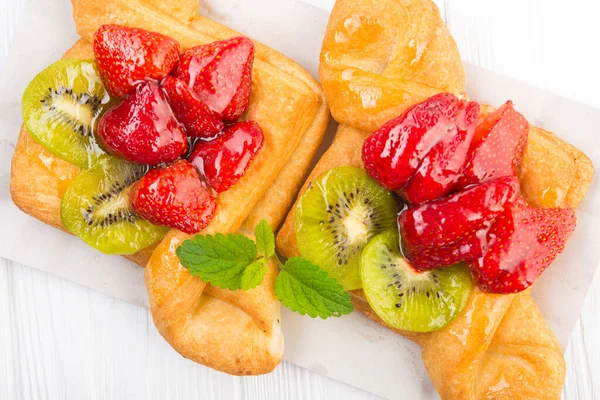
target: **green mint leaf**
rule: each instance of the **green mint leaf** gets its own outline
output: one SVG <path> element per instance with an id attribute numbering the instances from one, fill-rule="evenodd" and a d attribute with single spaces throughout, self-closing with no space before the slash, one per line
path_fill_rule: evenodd
<path id="1" fill-rule="evenodd" d="M 241 278 L 241 289 L 245 291 L 256 287 L 262 282 L 265 275 L 267 271 L 267 260 L 264 258 L 259 258 L 247 267 L 244 271 Z"/>
<path id="2" fill-rule="evenodd" d="M 247 267 L 256 262 L 257 252 L 256 244 L 250 239 L 240 234 L 197 235 L 193 238 L 186 240 L 177 248 L 176 252 L 182 265 L 188 269 L 192 275 L 197 276 L 202 280 L 211 284 L 225 289 L 236 290 L 242 288 L 242 277 Z"/>
<path id="3" fill-rule="evenodd" d="M 318 316 L 323 319 L 333 316 L 338 317 L 353 311 L 353 306 L 350 296 L 334 278 L 329 277 L 328 273 L 309 261 L 300 257 L 292 257 L 286 262 L 275 283 L 275 294 L 282 304 L 290 309 L 303 315 L 307 314 L 314 318 Z"/>
<path id="4" fill-rule="evenodd" d="M 275 241 L 274 235 L 272 230 L 265 219 L 262 219 L 255 229 L 256 246 L 259 253 L 268 258 L 272 257 L 274 253 Z"/>

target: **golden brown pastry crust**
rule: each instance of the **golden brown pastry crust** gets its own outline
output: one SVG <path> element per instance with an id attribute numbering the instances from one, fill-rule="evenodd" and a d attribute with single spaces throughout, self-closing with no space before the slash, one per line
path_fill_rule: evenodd
<path id="1" fill-rule="evenodd" d="M 341 124 L 346 124 L 365 131 L 374 131 L 385 122 L 400 114 L 405 108 L 442 91 L 458 94 L 463 90 L 465 80 L 463 67 L 453 39 L 439 14 L 437 7 L 433 2 L 406 0 L 361 0 L 357 1 L 337 1 L 330 17 L 322 47 L 319 74 L 333 117 Z"/>
<path id="2" fill-rule="evenodd" d="M 233 374 L 258 374 L 271 371 L 281 360 L 283 345 L 278 302 L 274 296 L 273 285 L 278 269 L 276 265 L 269 263 L 269 272 L 260 286 L 247 292 L 223 290 L 203 283 L 180 266 L 174 253 L 175 243 L 187 236 L 173 229 L 162 243 L 127 257 L 141 266 L 145 266 L 157 246 L 157 255 L 145 272 L 152 314 L 158 329 L 171 345 L 184 356 L 213 368 Z M 259 219 L 266 218 L 274 229 L 281 223 L 299 188 L 325 132 L 329 114 L 320 86 L 306 71 L 284 56 L 260 43 L 256 43 L 256 59 L 253 71 L 253 90 L 246 118 L 258 121 L 265 132 L 265 144 L 244 178 L 218 199 L 219 213 L 206 232 L 234 232 L 243 225 L 242 232 L 250 235 Z M 237 35 L 234 31 L 196 14 L 197 3 L 193 1 L 175 2 L 151 0 L 110 0 L 102 2 L 79 0 L 73 2 L 77 30 L 89 41 L 100 24 L 114 22 L 169 34 L 180 40 L 184 48 Z M 63 229 L 60 219 L 60 204 L 62 195 L 71 181 L 79 172 L 78 168 L 54 156 L 33 140 L 23 127 L 20 134 L 12 162 L 11 179 L 11 194 L 16 205 L 27 213 L 53 226 Z M 90 42 L 82 38 L 64 56 L 70 58 L 93 58 Z"/>
<path id="3" fill-rule="evenodd" d="M 343 165 L 362 167 L 361 152 L 362 143 L 371 131 L 421 98 L 415 95 L 410 84 L 403 83 L 390 90 L 392 84 L 373 68 L 384 58 L 387 65 L 403 63 L 416 55 L 409 41 L 395 36 L 394 52 L 389 51 L 390 44 L 385 39 L 373 40 L 406 31 L 418 37 L 434 37 L 436 45 L 426 46 L 420 60 L 427 60 L 426 65 L 435 71 L 439 64 L 441 73 L 421 74 L 410 69 L 422 67 L 409 62 L 406 76 L 419 76 L 417 85 L 432 88 L 430 94 L 445 90 L 461 92 L 464 75 L 458 52 L 441 21 L 433 4 L 428 0 L 337 0 L 326 32 L 321 60 L 320 76 L 334 116 L 341 124 L 332 145 L 319 161 L 301 190 L 302 195 L 310 182 L 329 169 Z M 474 289 L 462 314 L 443 329 L 429 333 L 395 331 L 421 345 L 424 363 L 439 394 L 444 399 L 559 399 L 564 381 L 565 362 L 559 345 L 528 292 L 511 295 L 493 295 Z M 575 207 L 581 202 L 591 182 L 593 167 L 586 154 L 541 128 L 531 127 L 519 174 L 523 194 L 529 203 L 542 207 L 569 205 Z M 286 257 L 299 255 L 293 227 L 294 211 L 293 207 L 277 237 L 277 248 Z M 348 94 L 355 83 L 365 90 L 378 91 L 383 95 L 376 100 L 381 109 L 365 106 Z M 371 309 L 361 290 L 351 292 L 355 308 L 380 324 L 385 325 Z M 368 21 L 368 31 L 362 32 L 355 26 L 354 33 L 339 40 L 340 32 L 348 31 L 346 24 L 355 20 Z M 410 9 L 408 20 L 395 16 Z M 493 109 L 488 106 L 482 106 L 482 118 Z M 353 65 L 353 74 L 343 72 L 347 65 Z"/>

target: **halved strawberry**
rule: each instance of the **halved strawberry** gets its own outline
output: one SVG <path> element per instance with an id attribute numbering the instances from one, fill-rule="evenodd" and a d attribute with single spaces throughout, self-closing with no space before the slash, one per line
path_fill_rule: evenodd
<path id="1" fill-rule="evenodd" d="M 159 80 L 168 74 L 176 65 L 180 56 L 180 46 L 176 40 L 158 33 L 136 28 L 132 28 L 118 25 L 101 25 L 94 35 L 93 48 L 97 67 L 103 82 L 110 94 L 117 97 L 122 97 L 131 92 L 136 84 L 148 78 Z"/>
<path id="2" fill-rule="evenodd" d="M 213 218 L 216 208 L 216 202 L 210 194 L 202 181 L 198 171 L 188 162 L 184 160 L 179 160 L 168 166 L 151 170 L 139 181 L 135 185 L 130 195 L 132 206 L 136 213 L 145 219 L 155 224 L 179 229 L 190 234 L 197 233 L 207 226 Z"/>
<path id="3" fill-rule="evenodd" d="M 97 135 L 100 144 L 111 154 L 139 163 L 153 165 L 173 161 L 188 151 L 187 137 L 182 127 L 176 119 L 163 93 L 155 81 L 147 81 L 136 86 L 135 91 L 129 95 L 119 104 L 108 110 L 101 118 L 98 124 Z"/>
<path id="4" fill-rule="evenodd" d="M 477 244 L 485 240 L 486 233 L 496 218 L 517 196 L 519 189 L 519 184 L 516 177 L 506 177 L 490 182 L 475 186 L 469 189 L 451 196 L 410 208 L 399 214 L 399 224 L 403 248 L 408 259 L 416 269 L 422 270 L 443 267 L 459 261 L 467 261 L 480 257 L 485 246 Z"/>
<path id="5" fill-rule="evenodd" d="M 469 262 L 481 257 L 484 253 L 488 245 L 486 236 L 490 226 L 486 226 L 474 232 L 470 235 L 447 247 L 430 247 L 412 250 L 407 247 L 403 247 L 403 254 L 406 259 L 410 260 L 412 266 L 419 271 L 424 271 L 436 269 L 447 266 L 453 265 L 460 262 Z"/>
<path id="6" fill-rule="evenodd" d="M 457 129 L 456 119 L 463 106 L 457 97 L 449 93 L 440 93 L 410 108 L 398 117 L 388 122 L 366 139 L 362 148 L 362 157 L 367 173 L 388 190 L 398 190 L 403 188 L 413 176 L 427 155 L 439 142 L 456 133 Z"/>
<path id="7" fill-rule="evenodd" d="M 218 192 L 223 192 L 232 186 L 243 176 L 263 144 L 264 137 L 261 128 L 255 121 L 238 122 L 226 128 L 222 135 L 211 141 L 198 141 L 188 159 L 204 176 L 213 189 Z"/>
<path id="8" fill-rule="evenodd" d="M 504 176 L 516 176 L 518 165 L 527 140 L 529 124 L 525 118 L 513 108 L 513 103 L 508 101 L 485 119 L 477 128 L 471 146 L 472 153 L 458 184 L 457 189 L 463 188 L 471 184 L 489 181 Z"/>
<path id="9" fill-rule="evenodd" d="M 165 92 L 172 109 L 177 119 L 184 125 L 189 136 L 210 139 L 223 130 L 224 124 L 212 110 L 201 100 L 189 86 L 179 79 L 171 76 L 167 76 L 162 80 L 161 85 Z"/>
<path id="10" fill-rule="evenodd" d="M 251 90 L 251 75 L 254 56 L 254 45 L 250 39 L 243 37 L 235 37 L 230 39 L 195 47 L 188 50 L 182 55 L 180 64 L 174 72 L 174 76 L 180 79 L 193 88 L 201 100 L 217 113 L 227 122 L 234 122 L 243 115 L 248 106 Z"/>
<path id="11" fill-rule="evenodd" d="M 531 286 L 539 276 L 562 251 L 569 236 L 573 233 L 576 223 L 575 212 L 570 208 L 554 208 L 542 209 L 528 206 L 524 200 L 520 198 L 515 203 L 498 217 L 488 233 L 488 248 L 484 255 L 472 263 L 472 271 L 482 289 L 494 293 L 515 293 L 523 290 Z"/>
<path id="12" fill-rule="evenodd" d="M 442 140 L 435 145 L 422 161 L 419 167 L 408 184 L 401 192 L 406 200 L 413 204 L 418 204 L 443 197 L 448 194 L 460 177 L 466 162 L 479 113 L 479 104 L 473 101 L 466 102 L 460 101 L 458 113 L 454 119 L 454 125 L 449 125 L 450 129 Z"/>

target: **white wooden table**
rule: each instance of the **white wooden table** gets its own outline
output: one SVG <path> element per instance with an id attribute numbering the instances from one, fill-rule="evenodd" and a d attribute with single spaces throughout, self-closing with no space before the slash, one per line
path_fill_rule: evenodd
<path id="1" fill-rule="evenodd" d="M 169 347 L 154 329 L 148 310 L 118 300 L 30 268 L 0 259 L 0 399 L 170 399 L 371 399 L 375 396 L 284 362 L 272 375 L 240 379 L 212 371 L 182 358 Z M 438 4 L 466 60 L 600 108 L 600 55 L 597 42 L 600 38 L 599 7 L 596 0 L 573 0 L 569 2 L 549 0 L 437 0 Z M 600 277 L 597 273 L 566 354 L 567 378 L 564 393 L 566 399 L 600 399 Z M 25 0 L 0 0 L 0 70 L 7 53 L 13 33 Z M 329 4 L 334 0 L 306 0 L 315 4 Z"/>

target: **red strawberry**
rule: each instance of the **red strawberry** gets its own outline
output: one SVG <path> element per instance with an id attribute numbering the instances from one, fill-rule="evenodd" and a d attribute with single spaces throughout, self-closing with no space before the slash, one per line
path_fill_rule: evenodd
<path id="1" fill-rule="evenodd" d="M 198 97 L 193 90 L 182 81 L 171 76 L 166 76 L 161 84 L 168 98 L 169 103 L 177 119 L 184 125 L 189 136 L 209 139 L 222 131 L 224 127 L 223 123 L 213 111 L 201 100 Z"/>
<path id="2" fill-rule="evenodd" d="M 112 154 L 139 163 L 154 165 L 175 160 L 187 152 L 188 148 L 187 138 L 183 129 L 175 117 L 163 93 L 156 82 L 148 81 L 137 86 L 134 92 L 124 99 L 122 103 L 108 110 L 100 119 L 97 130 L 97 136 L 102 146 Z"/>
<path id="3" fill-rule="evenodd" d="M 425 157 L 413 177 L 408 184 L 402 191 L 403 195 L 410 203 L 417 204 L 440 198 L 448 194 L 459 178 L 466 163 L 471 142 L 474 133 L 479 112 L 479 104 L 472 101 L 466 103 L 461 101 L 455 123 L 441 141 L 437 143 Z"/>
<path id="4" fill-rule="evenodd" d="M 136 213 L 145 219 L 155 224 L 179 229 L 190 234 L 199 232 L 209 224 L 215 213 L 216 203 L 205 187 L 197 170 L 188 162 L 184 160 L 179 160 L 167 167 L 154 169 L 148 172 L 134 187 L 130 195 L 132 206 Z"/>
<path id="5" fill-rule="evenodd" d="M 203 101 L 213 110 L 222 116 L 226 122 L 234 122 L 243 115 L 247 108 L 249 101 L 251 89 L 251 75 L 254 56 L 254 46 L 251 40 L 244 37 L 236 37 L 229 39 L 195 47 L 188 50 L 182 55 L 180 64 L 174 72 L 174 76 L 179 78 L 195 90 L 199 97 Z"/>
<path id="6" fill-rule="evenodd" d="M 479 257 L 484 246 L 475 245 L 485 239 L 485 235 L 495 219 L 517 196 L 519 189 L 518 179 L 514 177 L 506 177 L 474 187 L 446 198 L 441 199 L 410 208 L 399 215 L 399 224 L 403 247 L 408 258 L 416 269 L 428 269 L 442 267 L 460 261 L 472 260 Z"/>
<path id="7" fill-rule="evenodd" d="M 198 141 L 188 159 L 205 177 L 215 191 L 222 192 L 234 185 L 244 174 L 262 146 L 264 138 L 260 127 L 256 122 L 255 121 L 240 122 L 226 128 L 221 136 L 211 141 Z"/>
<path id="8" fill-rule="evenodd" d="M 117 97 L 122 97 L 131 92 L 135 84 L 148 78 L 160 80 L 172 70 L 178 62 L 180 54 L 180 47 L 178 42 L 171 38 L 155 32 L 151 32 L 141 29 L 115 25 L 102 25 L 95 33 L 93 47 L 96 63 L 103 82 L 110 94 Z"/>
<path id="9" fill-rule="evenodd" d="M 362 148 L 362 157 L 367 173 L 388 190 L 397 190 L 403 188 L 414 174 L 425 157 L 438 142 L 456 129 L 455 119 L 459 111 L 459 100 L 451 93 L 440 93 L 410 108 L 398 117 L 388 122 L 366 139 Z"/>
<path id="10" fill-rule="evenodd" d="M 482 289 L 494 293 L 515 293 L 530 287 L 538 277 L 563 250 L 567 239 L 575 229 L 576 219 L 574 212 L 571 208 L 554 208 L 542 209 L 529 207 L 524 200 L 520 199 L 498 217 L 488 234 L 489 246 L 484 255 L 472 263 L 472 271 Z"/>
<path id="11" fill-rule="evenodd" d="M 437 269 L 446 266 L 454 265 L 459 262 L 467 262 L 475 260 L 483 254 L 487 248 L 487 240 L 486 236 L 489 226 L 475 231 L 470 235 L 447 247 L 434 248 L 430 247 L 413 250 L 403 246 L 403 253 L 406 259 L 410 260 L 412 266 L 419 271 L 423 271 Z"/>
<path id="12" fill-rule="evenodd" d="M 516 176 L 518 165 L 527 140 L 529 124 L 521 114 L 514 110 L 512 102 L 508 102 L 491 114 L 477 127 L 471 147 L 472 154 L 462 176 L 459 180 L 458 189 L 463 188 L 471 184 L 489 181 L 504 176 Z"/>

